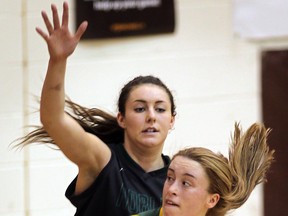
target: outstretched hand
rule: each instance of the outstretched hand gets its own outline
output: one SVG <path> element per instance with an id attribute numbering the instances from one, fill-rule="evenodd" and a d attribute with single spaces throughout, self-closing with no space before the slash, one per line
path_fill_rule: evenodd
<path id="1" fill-rule="evenodd" d="M 87 21 L 82 22 L 78 28 L 75 34 L 71 33 L 68 28 L 69 18 L 69 12 L 68 3 L 64 1 L 63 5 L 62 24 L 60 22 L 57 8 L 53 3 L 51 6 L 53 17 L 53 26 L 49 19 L 46 12 L 42 10 L 42 16 L 48 32 L 48 34 L 41 29 L 37 27 L 36 30 L 42 37 L 46 41 L 51 59 L 56 60 L 65 59 L 73 53 L 81 37 L 85 31 L 87 27 L 88 23 Z"/>

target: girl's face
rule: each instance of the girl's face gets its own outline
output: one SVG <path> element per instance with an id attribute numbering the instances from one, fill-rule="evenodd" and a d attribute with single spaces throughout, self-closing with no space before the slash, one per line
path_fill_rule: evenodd
<path id="1" fill-rule="evenodd" d="M 202 166 L 197 162 L 188 158 L 181 156 L 176 156 L 172 161 L 169 167 L 167 174 L 167 178 L 164 185 L 163 192 L 163 204 L 162 202 L 163 212 L 164 216 L 205 216 L 208 209 L 214 207 L 218 201 L 220 195 L 216 194 L 209 194 L 207 190 L 209 186 L 209 181 L 207 176 Z"/>
<path id="2" fill-rule="evenodd" d="M 118 121 L 120 126 L 124 128 L 125 132 L 125 145 L 133 148 L 138 147 L 138 148 L 149 147 L 153 148 L 157 146 L 162 148 L 165 140 L 169 131 L 173 126 L 175 117 L 171 113 L 171 104 L 168 95 L 164 89 L 156 85 L 150 84 L 143 84 L 136 87 L 131 91 L 126 103 L 125 110 L 126 108 L 125 116 L 118 114 Z"/>

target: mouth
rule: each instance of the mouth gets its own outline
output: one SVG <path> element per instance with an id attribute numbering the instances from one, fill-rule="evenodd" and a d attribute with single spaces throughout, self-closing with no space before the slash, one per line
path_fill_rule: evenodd
<path id="1" fill-rule="evenodd" d="M 156 128 L 152 127 L 148 127 L 150 128 L 147 128 L 141 132 L 145 133 L 154 133 L 159 132 Z"/>
<path id="2" fill-rule="evenodd" d="M 166 201 L 165 199 L 165 205 L 168 206 L 179 207 L 179 205 L 171 200 L 167 199 Z"/>

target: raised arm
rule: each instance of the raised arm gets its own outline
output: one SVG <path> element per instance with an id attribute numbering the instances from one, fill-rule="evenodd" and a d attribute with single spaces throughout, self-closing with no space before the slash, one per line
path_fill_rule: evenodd
<path id="1" fill-rule="evenodd" d="M 97 137 L 84 131 L 80 125 L 72 118 L 64 112 L 65 102 L 65 76 L 67 59 L 74 51 L 80 39 L 89 24 L 85 21 L 80 25 L 75 34 L 71 33 L 68 28 L 69 11 L 67 2 L 63 2 L 63 7 L 62 24 L 60 22 L 56 6 L 52 4 L 51 6 L 53 17 L 53 23 L 48 18 L 46 12 L 42 11 L 42 16 L 46 26 L 48 34 L 39 28 L 35 29 L 42 37 L 46 41 L 50 57 L 47 72 L 42 90 L 40 108 L 40 116 L 43 126 L 47 132 L 54 140 L 57 145 L 67 157 L 79 166 L 79 173 L 76 188 L 76 193 L 81 192 L 93 182 L 99 173 L 108 162 L 111 155 L 109 148 Z"/>

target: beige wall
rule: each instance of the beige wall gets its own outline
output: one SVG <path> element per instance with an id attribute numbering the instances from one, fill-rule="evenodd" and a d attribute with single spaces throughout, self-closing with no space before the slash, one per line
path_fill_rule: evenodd
<path id="1" fill-rule="evenodd" d="M 76 51 L 69 61 L 67 77 L 66 92 L 73 100 L 88 106 L 99 106 L 114 111 L 119 89 L 129 79 L 140 74 L 153 74 L 162 78 L 173 91 L 176 99 L 178 116 L 175 130 L 170 134 L 164 151 L 169 154 L 184 146 L 204 146 L 226 154 L 229 138 L 235 121 L 241 121 L 244 128 L 256 121 L 261 121 L 259 54 L 260 50 L 269 46 L 282 48 L 288 45 L 288 40 L 274 41 L 248 42 L 234 36 L 232 30 L 232 2 L 227 0 L 177 0 L 176 4 L 177 14 L 177 28 L 174 34 L 86 42 L 80 43 Z M 33 100 L 33 95 L 39 96 L 47 65 L 48 53 L 44 42 L 35 31 L 35 26 L 44 27 L 40 14 L 41 9 L 50 10 L 51 1 L 27 0 L 0 1 L 0 24 L 1 28 L 0 41 L 0 95 L 1 99 L 0 114 L 0 215 L 11 216 L 54 216 L 73 215 L 74 209 L 64 195 L 65 189 L 77 173 L 77 168 L 64 157 L 61 152 L 55 151 L 43 146 L 33 146 L 20 151 L 9 150 L 9 143 L 24 133 L 23 124 L 39 123 L 38 115 L 32 113 L 38 106 Z M 260 185 L 253 193 L 249 200 L 243 207 L 236 211 L 232 215 L 262 216 L 262 189 Z M 63 1 L 55 0 L 54 3 L 61 7 Z M 70 7 L 74 7 L 72 0 Z"/>

